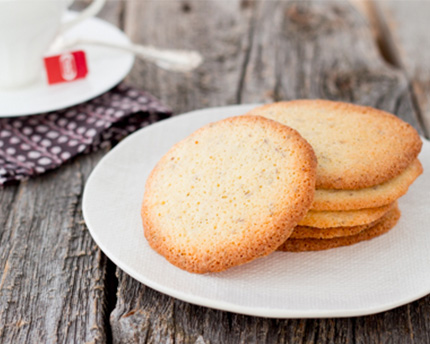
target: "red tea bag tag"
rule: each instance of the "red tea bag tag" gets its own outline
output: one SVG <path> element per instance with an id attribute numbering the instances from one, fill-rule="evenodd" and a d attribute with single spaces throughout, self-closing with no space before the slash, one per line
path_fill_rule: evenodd
<path id="1" fill-rule="evenodd" d="M 51 84 L 74 81 L 75 80 L 85 78 L 88 73 L 87 63 L 86 60 L 86 56 L 84 51 L 76 51 L 74 52 L 68 52 L 60 55 L 45 57 L 44 60 L 45 68 L 47 73 L 48 83 Z"/>

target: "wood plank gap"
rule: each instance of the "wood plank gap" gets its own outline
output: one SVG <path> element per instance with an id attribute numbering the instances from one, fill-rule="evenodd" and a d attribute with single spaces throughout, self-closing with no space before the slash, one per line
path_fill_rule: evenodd
<path id="1" fill-rule="evenodd" d="M 125 32 L 125 20 L 126 4 L 126 0 L 120 0 L 120 2 L 118 12 L 118 26 L 121 30 Z"/>
<path id="2" fill-rule="evenodd" d="M 101 251 L 97 254 L 101 255 L 101 259 L 106 261 L 104 281 L 102 283 L 104 291 L 104 300 L 102 299 L 103 306 L 102 309 L 103 324 L 106 344 L 113 344 L 112 331 L 110 324 L 110 315 L 116 304 L 116 295 L 118 284 L 118 280 L 116 274 L 116 265 Z M 88 175 L 78 159 L 76 163 L 79 167 L 79 176 L 81 180 L 81 192 L 73 211 L 73 217 L 83 216 L 81 215 L 82 210 L 79 210 L 77 206 L 82 204 L 83 198 L 83 193 Z M 103 149 L 105 154 L 113 147 L 110 145 Z M 121 8 L 119 14 L 122 13 L 122 8 Z M 118 15 L 121 17 L 121 14 Z"/>
<path id="3" fill-rule="evenodd" d="M 16 214 L 19 212 L 18 206 L 19 202 L 23 195 L 25 186 L 26 185 L 26 181 L 22 182 L 19 182 L 17 189 L 15 191 L 14 195 L 13 200 L 10 204 L 10 206 L 8 214 L 4 223 L 4 227 L 6 230 L 6 226 L 9 222 L 11 218 L 13 222 L 13 225 L 12 230 L 9 235 L 9 238 L 14 238 L 15 232 L 18 226 L 18 222 Z M 0 244 L 3 240 L 3 233 L 7 233 L 7 231 L 5 231 L 0 233 Z M 14 250 L 15 244 L 13 244 L 10 250 L 11 253 Z M 6 277 L 4 276 L 3 275 L 2 279 Z M 1 286 L 4 284 L 2 282 Z M 6 267 L 5 270 L 7 272 Z M 0 289 L 1 292 L 1 287 Z"/>
<path id="4" fill-rule="evenodd" d="M 109 259 L 107 258 L 106 274 L 104 288 L 106 292 L 105 317 L 104 321 L 106 337 L 106 344 L 113 344 L 113 336 L 112 329 L 110 323 L 110 317 L 116 305 L 117 299 L 118 279 L 116 273 L 116 265 Z"/>
<path id="5" fill-rule="evenodd" d="M 237 104 L 242 104 L 242 94 L 244 86 L 247 68 L 249 64 L 251 54 L 253 46 L 254 32 L 256 24 L 256 15 L 257 11 L 255 10 L 255 6 L 252 6 L 252 11 L 247 39 L 248 40 L 246 50 L 244 54 L 244 58 L 239 77 L 239 82 L 236 95 Z"/>
<path id="6" fill-rule="evenodd" d="M 18 202 L 19 198 L 21 197 L 22 193 L 21 183 L 20 183 L 15 186 L 10 186 L 2 187 L 0 190 L 4 192 L 2 194 L 3 196 L 6 192 L 2 190 L 5 188 L 13 189 L 13 193 L 9 200 L 6 200 L 7 203 L 9 203 L 9 206 L 4 208 L 9 210 L 6 216 L 4 216 L 4 219 L 1 224 L 0 231 L 0 242 L 1 242 L 3 234 L 4 232 L 5 234 L 6 225 L 8 222 L 14 211 L 14 207 Z M 0 199 L 1 202 L 3 202 L 3 199 Z"/>
<path id="7" fill-rule="evenodd" d="M 410 330 L 410 338 L 412 343 L 415 343 L 414 338 L 414 333 L 413 324 L 411 318 L 411 306 L 409 303 L 406 307 L 407 317 L 408 326 Z"/>
<path id="8" fill-rule="evenodd" d="M 404 69 L 402 63 L 400 56 L 394 43 L 394 39 L 390 30 L 379 7 L 375 2 L 375 0 L 354 0 L 355 5 L 364 13 L 368 20 L 375 37 L 376 42 L 382 58 L 389 64 L 394 67 L 400 69 Z"/>
<path id="9" fill-rule="evenodd" d="M 356 330 L 357 328 L 357 318 L 353 317 L 350 319 L 351 323 L 351 334 L 350 339 L 351 337 L 353 341 L 354 342 L 350 344 L 357 343 L 357 339 L 358 331 Z"/>
<path id="10" fill-rule="evenodd" d="M 409 81 L 408 86 L 408 87 L 410 91 L 412 103 L 414 109 L 417 115 L 417 119 L 421 128 L 426 139 L 430 140 L 430 131 L 425 125 L 424 119 L 424 115 L 419 103 L 418 99 L 412 84 Z"/>
<path id="11" fill-rule="evenodd" d="M 394 38 L 389 26 L 380 8 L 375 0 L 360 0 L 355 4 L 359 3 L 360 8 L 368 18 L 374 32 L 378 49 L 379 49 L 381 56 L 387 63 L 402 71 L 408 81 L 408 87 L 411 97 L 413 107 L 416 113 L 417 119 L 424 136 L 428 139 L 430 139 L 430 130 L 425 126 L 424 115 L 419 103 L 413 84 L 407 74 L 406 68 L 402 62 L 401 55 L 396 46 Z"/>

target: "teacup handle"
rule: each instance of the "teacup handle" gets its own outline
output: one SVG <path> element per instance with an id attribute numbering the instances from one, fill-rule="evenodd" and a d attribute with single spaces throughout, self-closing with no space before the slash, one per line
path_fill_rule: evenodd
<path id="1" fill-rule="evenodd" d="M 63 23 L 62 24 L 60 28 L 60 34 L 63 33 L 82 21 L 90 17 L 92 17 L 96 15 L 103 7 L 106 1 L 107 0 L 93 0 L 92 4 L 90 5 L 84 10 L 77 15 L 74 19 L 67 21 Z M 71 2 L 70 0 L 68 1 Z"/>

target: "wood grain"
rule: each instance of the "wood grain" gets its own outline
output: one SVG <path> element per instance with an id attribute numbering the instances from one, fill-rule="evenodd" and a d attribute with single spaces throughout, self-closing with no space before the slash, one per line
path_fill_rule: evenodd
<path id="1" fill-rule="evenodd" d="M 430 15 L 430 2 L 426 1 L 398 1 L 391 0 L 387 1 L 375 1 L 373 4 L 377 16 L 379 20 L 379 25 L 393 60 L 404 70 L 410 82 L 416 98 L 416 109 L 419 113 L 424 128 L 428 138 L 430 133 L 430 36 L 428 33 L 428 19 Z"/>
<path id="2" fill-rule="evenodd" d="M 178 113 L 204 107 L 238 103 L 237 94 L 238 86 L 241 81 L 241 71 L 246 59 L 246 52 L 248 48 L 250 18 L 253 9 L 244 7 L 243 1 L 178 1 L 174 0 L 152 1 L 131 0 L 126 2 L 125 15 L 125 31 L 133 41 L 144 44 L 151 44 L 161 48 L 196 49 L 200 51 L 206 60 L 195 72 L 184 74 L 168 72 L 159 69 L 152 64 L 139 60 L 135 64 L 128 81 L 137 86 L 145 88 L 171 107 Z"/>
<path id="3" fill-rule="evenodd" d="M 89 173 L 103 153 L 79 159 L 59 170 L 2 191 L 1 213 L 0 294 L 0 343 L 47 343 L 104 342 L 106 338 L 104 313 L 105 293 L 104 287 L 105 281 L 106 259 L 92 240 L 82 220 L 81 207 L 81 200 L 84 183 Z"/>
<path id="4" fill-rule="evenodd" d="M 168 47 L 199 49 L 207 59 L 197 72 L 186 75 L 179 75 L 163 72 L 144 62 L 137 63 L 130 78 L 135 85 L 149 89 L 171 106 L 178 113 L 207 106 L 241 103 L 269 102 L 274 100 L 317 97 L 343 100 L 377 107 L 397 114 L 420 130 L 407 81 L 402 71 L 387 64 L 381 56 L 373 37 L 369 23 L 357 9 L 344 1 L 297 2 L 289 1 L 234 1 L 229 3 L 221 1 L 128 1 L 125 13 L 126 30 L 136 42 Z M 344 319 L 283 320 L 258 318 L 214 310 L 189 304 L 161 294 L 137 282 L 118 269 L 118 283 L 117 304 L 110 318 L 114 343 L 346 343 L 350 342 L 365 343 L 381 342 L 400 343 L 413 343 L 415 338 L 425 339 L 430 328 L 428 318 L 418 322 L 422 311 L 427 311 L 428 297 L 412 304 L 374 316 Z M 162 28 L 156 24 L 164 18 Z"/>
<path id="5" fill-rule="evenodd" d="M 111 264 L 93 242 L 83 222 L 80 206 L 84 184 L 91 170 L 106 151 L 78 158 L 58 170 L 32 180 L 0 190 L 0 343 L 174 343 L 430 343 L 430 296 L 394 310 L 373 316 L 341 319 L 267 319 L 224 312 L 197 306 L 174 299 L 142 285 L 117 268 L 115 277 L 110 270 Z M 125 29 L 135 42 L 164 47 L 198 49 L 205 57 L 205 63 L 196 71 L 185 75 L 165 72 L 146 62 L 138 61 L 127 81 L 158 96 L 178 113 L 203 107 L 248 102 L 266 102 L 282 99 L 319 97 L 344 100 L 375 106 L 395 113 L 420 128 L 406 73 L 397 66 L 387 65 L 377 48 L 367 19 L 351 5 L 341 0 L 312 2 L 236 0 L 232 1 L 206 0 L 129 0 L 125 1 L 109 1 L 100 16 Z M 408 76 L 414 81 L 429 64 L 424 61 Z M 118 285 L 115 309 L 111 312 L 110 298 Z M 76 2 L 75 8 L 83 8 L 87 0 Z M 427 100 L 419 100 L 420 109 L 426 109 Z"/>
<path id="6" fill-rule="evenodd" d="M 58 170 L 17 185 L 6 187 L 0 190 L 0 343 L 105 343 L 110 337 L 110 332 L 106 318 L 107 286 L 111 284 L 106 279 L 108 261 L 93 241 L 82 219 L 81 204 L 83 188 L 88 175 L 106 151 L 101 152 L 78 158 Z M 101 15 L 117 25 L 121 7 L 121 2 L 109 2 Z M 79 9 L 85 6 L 86 2 L 75 2 L 74 9 Z"/>
<path id="7" fill-rule="evenodd" d="M 242 91 L 242 102 L 269 100 L 307 98 L 321 98 L 346 101 L 364 105 L 370 105 L 394 113 L 419 129 L 419 124 L 414 112 L 407 81 L 402 72 L 389 66 L 381 57 L 366 20 L 355 7 L 344 1 L 316 1 L 310 6 L 305 4 L 270 1 L 259 10 L 254 26 L 254 36 L 248 65 L 245 71 L 245 84 Z"/>

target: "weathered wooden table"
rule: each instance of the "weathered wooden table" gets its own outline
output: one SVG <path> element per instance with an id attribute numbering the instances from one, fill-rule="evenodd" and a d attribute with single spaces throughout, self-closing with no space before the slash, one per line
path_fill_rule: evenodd
<path id="1" fill-rule="evenodd" d="M 197 71 L 184 75 L 164 72 L 142 61 L 137 62 L 128 78 L 129 82 L 158 96 L 177 113 L 209 106 L 299 98 L 322 98 L 343 100 L 372 106 L 393 112 L 413 125 L 424 135 L 428 135 L 430 127 L 430 36 L 427 23 L 430 12 L 430 3 L 399 1 L 379 3 L 370 2 L 324 1 L 313 2 L 232 0 L 162 0 L 109 1 L 100 16 L 120 27 L 136 42 L 164 47 L 198 49 L 205 57 L 205 62 Z M 82 219 L 81 207 L 82 193 L 88 175 L 106 151 L 80 157 L 58 170 L 29 181 L 0 190 L 0 343 L 144 343 L 309 343 L 313 342 L 342 343 L 350 342 L 430 343 L 430 296 L 394 310 L 366 317 L 336 319 L 282 320 L 251 317 L 199 307 L 165 296 L 135 281 L 113 265 L 93 242 Z"/>

